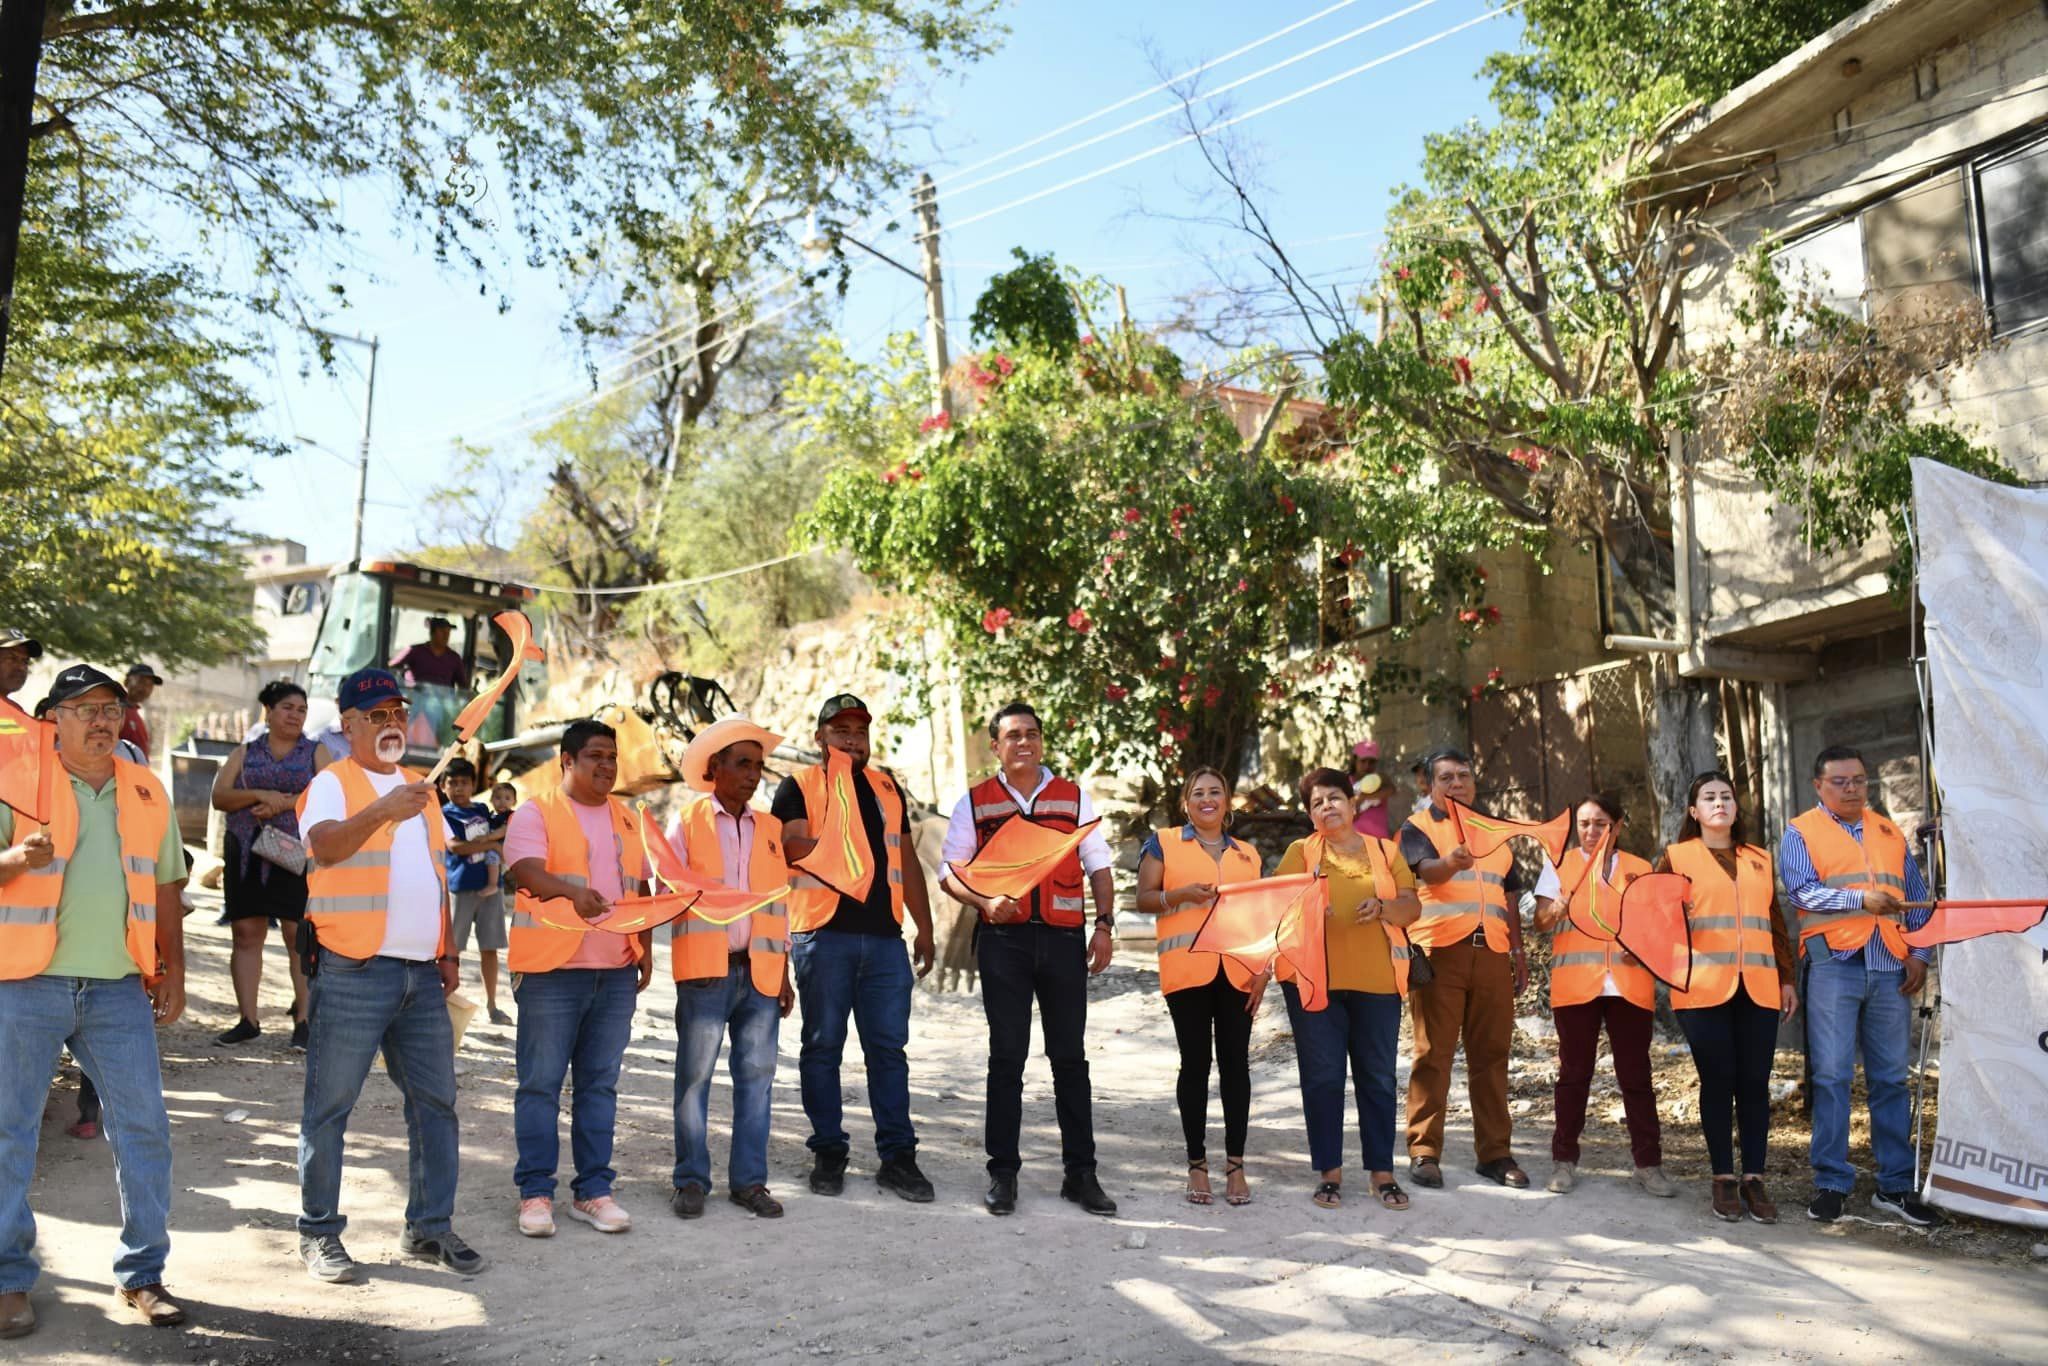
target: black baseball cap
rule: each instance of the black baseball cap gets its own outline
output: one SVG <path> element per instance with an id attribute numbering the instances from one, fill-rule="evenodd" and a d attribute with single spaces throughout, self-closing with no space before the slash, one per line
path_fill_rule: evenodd
<path id="1" fill-rule="evenodd" d="M 53 682 L 43 704 L 46 709 L 100 688 L 110 689 L 119 701 L 126 704 L 129 699 L 125 688 L 110 675 L 89 665 L 75 664 L 64 669 Z"/>
<path id="2" fill-rule="evenodd" d="M 40 658 L 44 652 L 42 644 L 17 627 L 0 627 L 0 648 L 19 646 L 24 647 L 30 659 Z"/>
<path id="3" fill-rule="evenodd" d="M 340 711 L 363 710 L 382 701 L 406 701 L 405 695 L 394 674 L 385 669 L 369 667 L 357 671 L 344 678 L 337 689 L 337 706 Z"/>
<path id="4" fill-rule="evenodd" d="M 152 667 L 144 663 L 136 663 L 128 669 L 125 677 L 129 679 L 145 677 L 155 684 L 161 686 L 166 681 Z"/>
<path id="5" fill-rule="evenodd" d="M 452 631 L 455 627 L 456 623 L 450 619 L 442 616 L 430 616 L 425 623 L 426 628 L 430 631 L 437 628 L 444 628 Z"/>
<path id="6" fill-rule="evenodd" d="M 866 704 L 859 697 L 849 694 L 838 694 L 826 700 L 820 710 L 817 724 L 821 728 L 837 718 L 846 715 L 858 715 L 863 719 L 872 720 L 872 716 Z"/>

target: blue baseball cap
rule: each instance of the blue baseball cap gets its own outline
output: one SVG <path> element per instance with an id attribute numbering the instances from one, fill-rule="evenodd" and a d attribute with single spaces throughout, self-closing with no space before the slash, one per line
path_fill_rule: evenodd
<path id="1" fill-rule="evenodd" d="M 373 667 L 359 670 L 343 679 L 339 686 L 336 699 L 339 710 L 346 712 L 352 710 L 362 711 L 379 702 L 390 701 L 405 702 L 405 695 L 396 677 L 389 670 Z"/>

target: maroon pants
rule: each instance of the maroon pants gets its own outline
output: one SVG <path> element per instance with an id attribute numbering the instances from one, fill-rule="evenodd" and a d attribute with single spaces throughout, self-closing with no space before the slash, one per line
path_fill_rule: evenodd
<path id="1" fill-rule="evenodd" d="M 1622 1095 L 1634 1166 L 1643 1167 L 1661 1166 L 1660 1129 L 1649 1056 L 1654 1015 L 1618 996 L 1602 996 L 1588 1002 L 1552 1009 L 1559 1040 L 1559 1077 L 1554 1090 L 1555 1125 L 1552 1142 L 1553 1161 L 1577 1163 L 1580 1158 L 1580 1142 L 1603 1022 L 1611 1045 L 1615 1073 Z"/>

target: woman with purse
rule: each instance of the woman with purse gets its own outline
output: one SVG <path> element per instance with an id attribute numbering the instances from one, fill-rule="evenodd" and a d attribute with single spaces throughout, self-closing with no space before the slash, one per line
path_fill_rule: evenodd
<path id="1" fill-rule="evenodd" d="M 1363 835 L 1354 828 L 1357 811 L 1352 779 L 1340 770 L 1321 767 L 1303 777 L 1299 790 L 1316 832 L 1286 849 L 1275 875 L 1310 874 L 1328 879 L 1328 908 L 1325 932 L 1327 1003 L 1321 1011 L 1307 1011 L 1295 982 L 1283 980 L 1282 988 L 1293 1029 L 1311 1160 L 1321 1180 L 1312 1197 L 1317 1206 L 1335 1210 L 1341 1203 L 1347 1063 L 1355 1097 L 1362 1159 L 1373 1195 L 1387 1211 L 1405 1211 L 1411 1202 L 1393 1175 L 1396 1064 L 1402 1011 L 1412 965 L 1427 963 L 1409 945 L 1404 929 L 1421 915 L 1414 876 L 1396 841 Z M 1263 991 L 1263 979 L 1253 984 L 1254 999 Z"/>
<path id="2" fill-rule="evenodd" d="M 306 986 L 293 941 L 307 902 L 306 855 L 297 821 L 296 804 L 315 774 L 333 761 L 333 754 L 304 734 L 308 705 L 306 691 L 296 683 L 281 679 L 265 686 L 258 697 L 268 729 L 235 750 L 219 768 L 212 790 L 212 805 L 227 814 L 222 881 L 225 904 L 223 919 L 232 929 L 231 975 L 239 1013 L 238 1024 L 216 1038 L 219 1045 L 238 1045 L 261 1035 L 257 1017 L 263 946 L 270 923 L 278 922 L 293 983 L 291 1048 L 303 1052 L 306 1046 Z"/>

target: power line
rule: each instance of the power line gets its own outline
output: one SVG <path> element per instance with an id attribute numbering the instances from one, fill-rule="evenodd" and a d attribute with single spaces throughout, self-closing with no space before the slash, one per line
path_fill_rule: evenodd
<path id="1" fill-rule="evenodd" d="M 521 585 L 535 591 L 577 597 L 609 597 L 688 588 L 740 576 L 821 553 L 822 547 L 813 546 L 804 550 L 790 553 L 746 565 L 695 577 L 648 584 L 595 588 L 575 588 L 532 583 Z"/>

